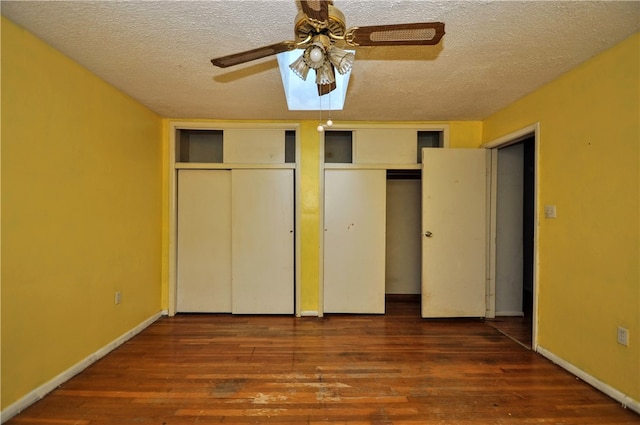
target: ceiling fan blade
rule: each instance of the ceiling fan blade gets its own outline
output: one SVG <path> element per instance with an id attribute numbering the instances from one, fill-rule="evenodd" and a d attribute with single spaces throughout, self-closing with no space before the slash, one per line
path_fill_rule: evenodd
<path id="1" fill-rule="evenodd" d="M 304 14 L 313 21 L 319 23 L 324 23 L 328 24 L 329 12 L 328 14 L 329 4 L 333 2 L 329 0 L 300 0 L 301 7 Z"/>
<path id="2" fill-rule="evenodd" d="M 336 89 L 336 83 L 335 81 L 329 84 L 317 84 L 318 94 L 320 96 L 327 94 Z"/>
<path id="3" fill-rule="evenodd" d="M 345 38 L 348 44 L 355 46 L 385 46 L 408 45 L 433 45 L 438 44 L 445 32 L 443 22 L 430 22 L 428 23 L 416 23 L 355 27 L 347 31 Z"/>
<path id="4" fill-rule="evenodd" d="M 297 45 L 294 41 L 285 41 L 283 42 L 277 43 L 270 45 L 261 47 L 243 52 L 211 59 L 211 61 L 214 66 L 224 68 L 244 63 L 265 57 L 296 49 Z"/>

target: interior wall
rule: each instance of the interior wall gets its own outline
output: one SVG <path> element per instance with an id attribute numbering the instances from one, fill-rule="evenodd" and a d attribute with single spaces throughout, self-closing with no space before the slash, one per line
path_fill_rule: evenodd
<path id="1" fill-rule="evenodd" d="M 317 121 L 302 121 L 300 127 L 300 180 L 300 195 L 297 201 L 300 209 L 300 238 L 301 244 L 300 251 L 301 283 L 300 288 L 301 292 L 300 297 L 301 311 L 316 312 L 321 311 L 319 293 L 320 259 L 320 200 L 321 196 L 320 187 L 320 135 L 317 131 Z"/>
<path id="2" fill-rule="evenodd" d="M 523 311 L 523 203 L 523 160 L 524 148 L 522 143 L 498 149 L 496 224 L 496 273 L 495 304 L 496 316 L 513 316 L 522 315 Z"/>
<path id="3" fill-rule="evenodd" d="M 537 215 L 540 219 L 538 230 L 538 345 L 634 400 L 640 400 L 640 268 L 640 178 L 640 98 L 640 55 L 640 32 L 484 120 L 483 141 L 488 142 L 538 122 L 540 126 L 538 161 L 539 166 Z M 630 345 L 626 347 L 616 343 L 617 325 L 629 329 Z M 557 205 L 557 219 L 544 219 L 544 205 Z"/>
<path id="4" fill-rule="evenodd" d="M 2 146 L 1 181 L 2 225 L 1 378 L 1 405 L 4 409 L 160 311 L 161 275 L 161 119 L 153 113 L 3 17 L 1 22 Z M 117 306 L 114 302 L 115 291 L 121 291 L 122 301 Z"/>

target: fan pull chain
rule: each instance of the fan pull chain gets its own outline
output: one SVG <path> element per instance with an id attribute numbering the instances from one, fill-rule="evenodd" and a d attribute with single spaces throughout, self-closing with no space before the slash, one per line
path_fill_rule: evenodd
<path id="1" fill-rule="evenodd" d="M 330 105 L 328 111 L 328 119 L 326 123 L 327 128 L 328 127 L 332 127 L 333 126 L 333 122 L 331 119 L 331 94 L 332 92 L 330 90 L 329 95 L 329 103 Z"/>
<path id="2" fill-rule="evenodd" d="M 317 131 L 320 133 L 324 131 L 324 127 L 322 123 L 322 97 L 323 96 L 319 95 L 319 122 L 320 122 L 317 128 Z"/>
<path id="3" fill-rule="evenodd" d="M 329 92 L 329 100 L 328 119 L 326 123 L 327 124 L 322 124 L 322 96 L 319 96 L 320 106 L 320 117 L 319 119 L 320 123 L 317 128 L 318 133 L 319 132 L 323 132 L 325 129 L 325 127 L 331 127 L 333 126 L 333 122 L 331 118 L 331 92 Z"/>

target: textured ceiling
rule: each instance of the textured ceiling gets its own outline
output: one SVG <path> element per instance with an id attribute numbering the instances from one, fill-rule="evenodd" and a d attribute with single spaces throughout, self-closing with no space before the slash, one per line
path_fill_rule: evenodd
<path id="1" fill-rule="evenodd" d="M 431 21 L 446 22 L 446 35 L 438 46 L 358 48 L 344 109 L 332 112 L 334 120 L 476 120 L 484 118 L 640 30 L 640 1 L 465 1 L 335 0 L 334 4 L 346 15 L 347 27 L 371 25 Z M 209 1 L 4 1 L 0 3 L 2 14 L 28 30 L 163 117 L 181 118 L 252 119 L 316 119 L 319 112 L 288 111 L 275 56 L 224 69 L 212 67 L 209 59 L 293 38 L 293 21 L 299 7 L 294 0 L 214 0 Z"/>

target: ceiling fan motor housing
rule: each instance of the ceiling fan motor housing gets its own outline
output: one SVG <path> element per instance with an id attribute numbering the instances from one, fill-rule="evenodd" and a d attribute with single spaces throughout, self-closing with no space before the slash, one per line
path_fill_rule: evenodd
<path id="1" fill-rule="evenodd" d="M 302 42 L 307 39 L 311 34 L 312 38 L 314 35 L 327 32 L 337 37 L 344 37 L 346 30 L 346 20 L 342 12 L 330 4 L 328 6 L 328 23 L 320 23 L 314 22 L 306 15 L 302 12 L 299 12 L 296 17 L 295 24 L 295 35 L 298 42 Z"/>

